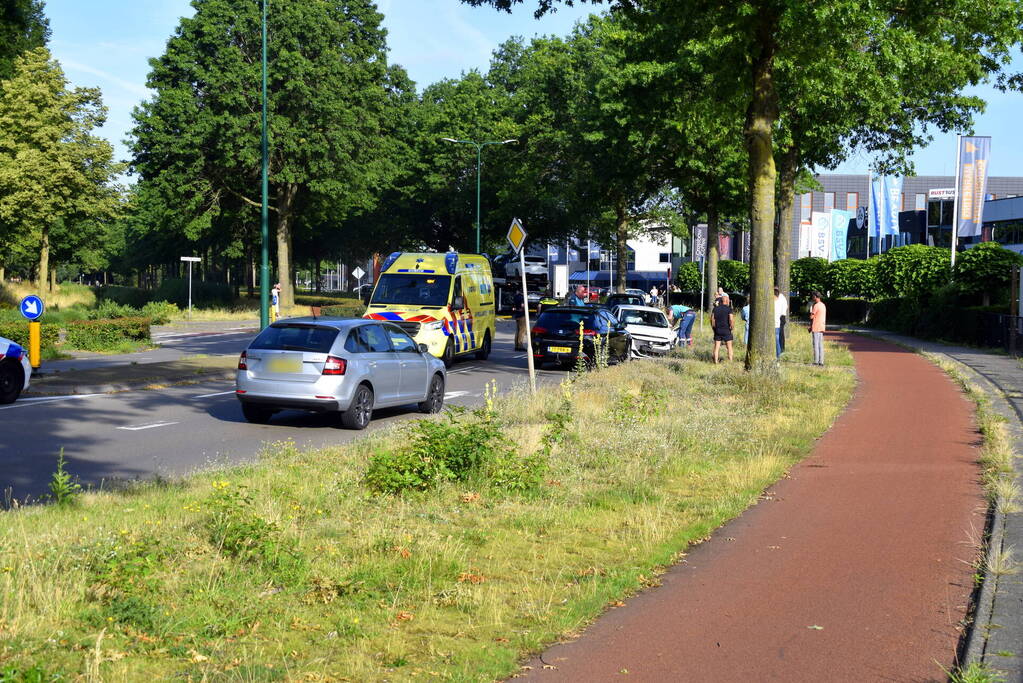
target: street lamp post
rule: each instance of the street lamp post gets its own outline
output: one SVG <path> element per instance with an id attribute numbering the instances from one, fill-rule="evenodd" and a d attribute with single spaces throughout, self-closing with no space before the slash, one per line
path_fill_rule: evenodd
<path id="1" fill-rule="evenodd" d="M 201 261 L 200 257 L 181 256 L 180 261 L 188 263 L 188 318 L 191 319 L 192 305 L 192 269 L 193 263 L 197 263 Z"/>
<path id="2" fill-rule="evenodd" d="M 262 0 L 262 105 L 261 138 L 262 171 L 261 184 L 262 195 L 261 214 L 261 259 L 260 282 L 260 330 L 269 325 L 269 278 L 268 215 L 268 143 L 267 120 L 267 0 Z"/>
<path id="3" fill-rule="evenodd" d="M 469 144 L 475 146 L 477 150 L 477 188 L 476 198 L 477 210 L 476 233 L 476 253 L 480 253 L 480 238 L 481 224 L 480 201 L 480 187 L 481 165 L 482 147 L 489 145 L 502 145 L 519 142 L 517 139 L 511 139 L 500 141 L 493 141 L 477 142 L 469 140 L 461 140 L 444 137 L 443 141 L 459 144 Z"/>

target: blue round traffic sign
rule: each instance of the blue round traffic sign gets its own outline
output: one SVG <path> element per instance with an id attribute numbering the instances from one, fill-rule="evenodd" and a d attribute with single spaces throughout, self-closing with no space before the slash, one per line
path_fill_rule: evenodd
<path id="1" fill-rule="evenodd" d="M 20 309 L 23 316 L 29 320 L 36 320 L 44 313 L 44 305 L 42 299 L 35 295 L 30 295 L 23 298 L 20 305 Z"/>

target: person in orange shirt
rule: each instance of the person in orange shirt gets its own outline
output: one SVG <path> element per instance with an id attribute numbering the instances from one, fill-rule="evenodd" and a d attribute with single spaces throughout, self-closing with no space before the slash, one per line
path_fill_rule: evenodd
<path id="1" fill-rule="evenodd" d="M 823 336 L 826 326 L 826 306 L 821 300 L 821 296 L 820 292 L 814 291 L 811 295 L 813 303 L 810 313 L 810 325 L 808 329 L 812 335 L 813 357 L 813 365 L 818 366 L 824 366 L 824 359 Z"/>

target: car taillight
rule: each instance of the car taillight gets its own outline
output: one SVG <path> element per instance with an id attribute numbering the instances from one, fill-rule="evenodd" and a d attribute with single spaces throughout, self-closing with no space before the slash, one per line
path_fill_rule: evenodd
<path id="1" fill-rule="evenodd" d="M 582 333 L 586 336 L 597 336 L 597 331 L 592 329 L 584 329 Z"/>
<path id="2" fill-rule="evenodd" d="M 344 359 L 333 356 L 328 356 L 324 364 L 322 375 L 344 375 L 346 371 L 347 361 Z"/>
<path id="3" fill-rule="evenodd" d="M 247 352 L 243 350 L 241 353 L 238 363 L 237 370 L 247 370 Z"/>
<path id="4" fill-rule="evenodd" d="M 533 334 L 546 334 L 548 330 L 545 328 L 537 326 L 533 326 L 531 330 L 532 335 Z"/>

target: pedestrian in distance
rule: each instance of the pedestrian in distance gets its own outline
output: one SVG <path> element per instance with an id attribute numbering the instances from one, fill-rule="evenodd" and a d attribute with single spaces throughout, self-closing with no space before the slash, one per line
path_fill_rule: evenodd
<path id="1" fill-rule="evenodd" d="M 788 302 L 785 296 L 781 292 L 779 288 L 775 286 L 774 290 L 775 298 L 774 307 L 776 338 L 776 349 L 778 358 L 785 351 L 785 328 L 787 320 L 788 310 Z"/>
<path id="2" fill-rule="evenodd" d="M 582 285 L 577 285 L 572 293 L 566 298 L 566 304 L 570 306 L 583 306 L 587 303 L 585 299 L 586 293 L 586 288 Z"/>
<path id="3" fill-rule="evenodd" d="M 516 322 L 515 351 L 526 351 L 526 321 L 525 312 L 527 299 L 521 287 L 515 296 L 513 304 L 513 317 Z"/>
<path id="4" fill-rule="evenodd" d="M 811 295 L 812 305 L 810 311 L 810 325 L 808 329 L 811 334 L 813 350 L 813 365 L 818 366 L 824 366 L 824 357 L 823 338 L 826 327 L 826 306 L 821 300 L 821 296 L 820 292 L 814 291 Z"/>
<path id="5" fill-rule="evenodd" d="M 730 305 L 729 296 L 726 294 L 716 300 L 716 304 L 712 312 L 712 328 L 714 336 L 713 359 L 715 364 L 719 363 L 719 353 L 721 344 L 725 343 L 729 362 L 733 360 L 733 346 L 734 312 Z"/>
<path id="6" fill-rule="evenodd" d="M 659 291 L 655 284 L 651 289 L 649 293 L 650 297 L 650 306 L 657 307 L 659 299 Z"/>
<path id="7" fill-rule="evenodd" d="M 281 287 L 280 283 L 276 283 L 273 287 L 271 293 L 271 298 L 272 310 L 274 321 L 280 318 L 280 299 Z"/>

